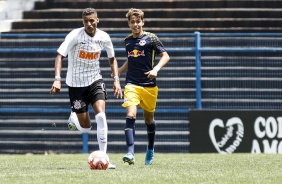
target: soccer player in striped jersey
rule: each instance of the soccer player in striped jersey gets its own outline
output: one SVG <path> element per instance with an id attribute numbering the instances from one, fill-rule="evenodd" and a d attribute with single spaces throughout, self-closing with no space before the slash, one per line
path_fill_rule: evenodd
<path id="1" fill-rule="evenodd" d="M 126 84 L 124 94 L 124 103 L 121 105 L 126 108 L 126 115 L 125 134 L 127 149 L 127 154 L 123 157 L 123 161 L 129 163 L 129 165 L 134 164 L 134 147 L 135 125 L 137 110 L 138 106 L 143 109 L 143 115 L 147 129 L 148 142 L 146 155 L 145 158 L 145 165 L 152 165 L 154 157 L 154 148 L 156 125 L 154 117 L 158 92 L 158 88 L 156 83 L 156 79 L 159 70 L 169 62 L 170 58 L 162 43 L 156 35 L 149 32 L 143 31 L 144 21 L 144 14 L 142 10 L 133 8 L 128 11 L 126 15 L 128 19 L 128 25 L 132 32 L 131 34 L 124 39 L 127 57 L 127 61 L 119 69 L 119 75 L 127 70 L 126 77 Z M 161 57 L 157 65 L 155 62 L 155 55 L 157 54 Z"/>
<path id="2" fill-rule="evenodd" d="M 107 94 L 104 82 L 100 70 L 100 58 L 101 52 L 104 48 L 107 54 L 111 70 L 114 76 L 113 86 L 114 94 L 117 98 L 123 98 L 118 76 L 118 67 L 112 42 L 109 35 L 105 32 L 97 28 L 97 24 L 99 23 L 99 19 L 96 10 L 92 8 L 87 8 L 83 10 L 82 15 L 83 23 L 84 27 L 78 28 L 71 31 L 57 50 L 58 54 L 55 60 L 55 78 L 50 93 L 53 95 L 61 90 L 61 77 L 62 60 L 68 55 L 68 66 L 66 78 L 66 83 L 68 87 L 70 102 L 72 110 L 71 117 L 75 124 L 77 129 L 84 133 L 90 132 L 91 126 L 91 122 L 88 110 L 88 105 L 91 104 L 95 114 L 95 118 L 97 125 L 97 137 L 100 150 L 106 152 L 107 150 L 107 139 L 108 129 L 105 112 L 105 101 L 107 98 Z M 108 168 L 115 168 L 114 164 L 110 164 Z"/>

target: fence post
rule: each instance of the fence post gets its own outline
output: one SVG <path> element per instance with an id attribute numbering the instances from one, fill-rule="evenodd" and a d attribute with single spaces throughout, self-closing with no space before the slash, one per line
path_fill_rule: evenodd
<path id="1" fill-rule="evenodd" d="M 195 60 L 196 72 L 195 70 L 196 76 L 196 109 L 202 109 L 201 96 L 201 50 L 200 52 L 201 45 L 201 41 L 200 32 L 195 32 Z"/>
<path id="2" fill-rule="evenodd" d="M 83 152 L 84 154 L 88 154 L 88 133 L 84 133 L 82 134 L 83 144 Z"/>

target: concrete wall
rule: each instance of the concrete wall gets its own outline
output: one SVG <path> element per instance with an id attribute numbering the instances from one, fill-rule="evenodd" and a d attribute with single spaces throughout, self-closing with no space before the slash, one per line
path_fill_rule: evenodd
<path id="1" fill-rule="evenodd" d="M 23 11 L 25 11 L 32 10 L 34 7 L 34 2 L 37 1 L 45 1 L 43 0 L 0 0 L 0 32 L 7 31 L 9 31 L 11 28 L 11 23 L 15 20 L 21 20 L 23 15 Z"/>

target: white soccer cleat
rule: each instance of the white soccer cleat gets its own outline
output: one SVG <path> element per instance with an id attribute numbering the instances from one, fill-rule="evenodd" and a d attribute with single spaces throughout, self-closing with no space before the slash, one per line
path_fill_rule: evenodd
<path id="1" fill-rule="evenodd" d="M 67 127 L 68 125 L 69 130 L 73 131 L 77 130 L 77 128 L 74 122 L 74 118 L 77 118 L 75 113 L 74 115 L 73 112 L 72 112 L 67 122 Z"/>
<path id="2" fill-rule="evenodd" d="M 124 163 L 126 162 L 130 165 L 134 165 L 135 161 L 134 156 L 132 153 L 128 153 L 121 159 L 125 162 Z"/>
<path id="3" fill-rule="evenodd" d="M 107 170 L 108 169 L 116 169 L 116 165 L 109 163 Z"/>

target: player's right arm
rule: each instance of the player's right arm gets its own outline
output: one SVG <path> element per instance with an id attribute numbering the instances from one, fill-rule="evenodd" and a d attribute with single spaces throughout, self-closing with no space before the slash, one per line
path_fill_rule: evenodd
<path id="1" fill-rule="evenodd" d="M 62 57 L 62 55 L 58 53 L 56 58 L 55 61 L 55 76 L 53 84 L 50 91 L 51 95 L 55 95 L 53 94 L 60 92 L 61 86 L 61 73 L 62 65 L 62 61 L 64 57 L 63 55 Z"/>
<path id="2" fill-rule="evenodd" d="M 126 71 L 127 71 L 128 67 L 128 60 L 126 60 L 122 66 L 118 69 L 118 74 L 120 75 Z"/>

